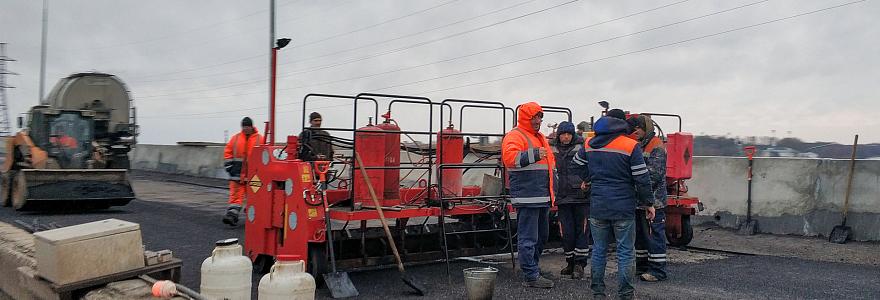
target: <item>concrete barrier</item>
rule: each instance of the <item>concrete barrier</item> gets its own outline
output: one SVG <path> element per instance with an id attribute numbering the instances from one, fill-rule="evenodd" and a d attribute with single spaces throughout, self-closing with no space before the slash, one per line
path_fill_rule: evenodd
<path id="1" fill-rule="evenodd" d="M 136 148 L 132 151 L 131 160 L 131 165 L 133 169 L 152 171 L 173 174 L 177 174 L 213 178 L 219 178 L 226 179 L 227 176 L 223 168 L 223 146 L 191 146 L 169 145 L 138 144 Z"/>
<path id="2" fill-rule="evenodd" d="M 827 236 L 835 225 L 840 225 L 849 161 L 832 159 L 772 158 L 755 158 L 753 170 L 753 218 L 758 219 L 758 232 L 812 236 Z M 707 209 L 699 213 L 698 222 L 715 222 L 724 227 L 735 228 L 745 219 L 747 205 L 747 162 L 746 158 L 720 157 L 695 157 L 694 179 L 688 182 L 690 193 L 699 197 Z M 853 227 L 853 239 L 858 240 L 880 241 L 880 197 L 880 160 L 857 160 L 849 208 L 848 225 Z"/>
<path id="3" fill-rule="evenodd" d="M 792 158 L 756 158 L 754 167 L 753 198 L 753 215 L 758 221 L 759 232 L 811 236 L 827 236 L 832 228 L 840 222 L 848 168 L 848 160 Z M 715 222 L 724 227 L 735 228 L 744 219 L 746 210 L 746 182 L 747 162 L 746 158 L 724 157 L 695 157 L 694 178 L 688 182 L 691 194 L 700 198 L 706 209 L 695 218 L 696 223 Z M 222 166 L 222 146 L 138 145 L 133 156 L 133 168 L 168 173 L 226 179 Z M 848 225 L 853 226 L 854 240 L 880 241 L 880 193 L 880 160 L 858 160 L 850 202 Z M 485 169 L 472 169 L 463 176 L 464 185 L 480 185 Z M 425 171 L 414 171 L 401 184 L 409 185 Z M 421 158 L 402 152 L 401 161 L 417 160 Z M 475 159 L 470 155 L 465 162 L 471 162 Z M 401 177 L 409 172 L 401 169 Z"/>

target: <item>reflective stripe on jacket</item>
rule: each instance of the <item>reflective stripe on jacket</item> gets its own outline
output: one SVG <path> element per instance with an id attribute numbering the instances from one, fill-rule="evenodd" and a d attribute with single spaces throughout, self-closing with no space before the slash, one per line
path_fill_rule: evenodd
<path id="1" fill-rule="evenodd" d="M 592 218 L 608 220 L 634 219 L 636 206 L 652 206 L 651 186 L 648 169 L 643 157 L 641 148 L 637 142 L 623 135 L 627 126 L 625 121 L 609 117 L 604 117 L 595 123 L 597 136 L 590 139 L 585 147 L 577 153 L 573 161 L 584 168 L 585 180 L 591 181 L 591 208 L 590 213 Z"/>
<path id="2" fill-rule="evenodd" d="M 502 142 L 502 161 L 508 171 L 509 179 L 509 189 L 512 205 L 519 207 L 545 207 L 551 205 L 554 200 L 555 159 L 547 139 L 539 132 L 531 128 L 531 119 L 542 110 L 537 103 L 530 102 L 520 106 L 518 117 L 518 126 L 505 135 Z M 546 149 L 547 157 L 539 160 L 539 148 Z"/>

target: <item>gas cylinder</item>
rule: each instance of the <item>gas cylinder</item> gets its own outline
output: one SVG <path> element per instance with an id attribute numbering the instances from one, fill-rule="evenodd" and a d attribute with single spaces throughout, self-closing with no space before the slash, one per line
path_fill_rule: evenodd
<path id="1" fill-rule="evenodd" d="M 400 167 L 400 133 L 385 133 L 385 144 L 384 167 Z M 400 169 L 384 169 L 384 190 L 382 194 L 386 203 L 390 200 L 396 200 L 400 199 Z M 389 110 L 387 113 L 381 116 L 386 120 L 382 123 L 376 126 L 387 131 L 400 131 L 400 127 L 392 122 Z"/>
<path id="2" fill-rule="evenodd" d="M 258 290 L 259 300 L 308 300 L 315 299 L 316 284 L 314 277 L 305 271 L 305 263 L 299 255 L 278 255 L 276 263 L 272 267 L 270 272 L 262 277 L 259 283 Z"/>
<path id="3" fill-rule="evenodd" d="M 251 285 L 252 263 L 247 257 L 242 255 L 242 248 L 238 243 L 238 239 L 233 238 L 224 240 L 217 241 L 211 257 L 206 258 L 203 262 L 201 268 L 201 276 L 200 293 L 209 298 L 236 300 L 247 300 L 251 299 Z"/>
<path id="4" fill-rule="evenodd" d="M 440 164 L 462 164 L 464 155 L 463 150 L 463 137 L 459 135 L 448 135 L 451 134 L 457 134 L 461 132 L 456 130 L 451 123 L 447 128 L 442 130 L 438 135 L 438 155 Z M 442 170 L 441 174 L 442 178 L 442 190 L 444 195 L 455 196 L 460 196 L 462 193 L 462 181 L 463 169 L 457 168 L 447 168 Z"/>
<path id="5" fill-rule="evenodd" d="M 381 128 L 368 124 L 367 126 L 359 128 L 355 135 L 355 149 L 359 155 L 365 167 L 381 167 L 385 165 L 385 136 Z M 354 202 L 366 203 L 372 207 L 373 203 L 370 194 L 358 165 L 354 163 Z M 374 190 L 381 203 L 383 198 L 384 178 L 384 170 L 378 169 L 368 169 L 367 173 L 371 181 Z"/>

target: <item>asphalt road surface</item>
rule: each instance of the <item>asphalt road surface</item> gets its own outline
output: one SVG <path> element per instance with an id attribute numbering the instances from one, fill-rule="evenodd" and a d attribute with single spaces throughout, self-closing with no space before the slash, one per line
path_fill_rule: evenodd
<path id="1" fill-rule="evenodd" d="M 876 265 L 832 262 L 770 255 L 743 255 L 670 250 L 670 279 L 660 283 L 637 283 L 636 296 L 641 299 L 880 299 L 880 269 Z M 98 212 L 44 213 L 20 213 L 8 208 L 0 208 L 0 221 L 11 223 L 16 219 L 31 222 L 35 219 L 41 223 L 55 222 L 63 226 L 113 218 L 125 220 L 141 224 L 144 242 L 148 250 L 171 249 L 176 257 L 184 260 L 182 284 L 198 290 L 199 282 L 199 270 L 202 260 L 209 256 L 216 240 L 233 237 L 244 240 L 243 227 L 233 228 L 224 225 L 220 222 L 225 205 L 226 191 L 222 189 L 164 181 L 169 178 L 135 176 L 134 184 L 139 198 L 126 206 Z M 547 290 L 526 289 L 520 285 L 518 277 L 508 261 L 502 260 L 493 264 L 499 271 L 495 293 L 497 299 L 580 299 L 590 297 L 589 281 L 561 279 L 554 275 L 557 287 Z M 427 299 L 461 299 L 466 297 L 461 270 L 467 267 L 487 265 L 479 262 L 457 261 L 450 265 L 450 276 L 446 275 L 446 265 L 442 263 L 409 267 L 408 271 L 429 288 Z M 362 299 L 417 298 L 399 278 L 394 268 L 384 270 L 352 273 L 351 278 L 360 291 Z M 558 250 L 542 256 L 542 269 L 555 273 L 560 269 L 563 259 Z M 606 273 L 609 295 L 616 290 L 615 264 L 611 262 Z M 329 294 L 323 289 L 318 292 L 319 298 L 328 298 Z"/>

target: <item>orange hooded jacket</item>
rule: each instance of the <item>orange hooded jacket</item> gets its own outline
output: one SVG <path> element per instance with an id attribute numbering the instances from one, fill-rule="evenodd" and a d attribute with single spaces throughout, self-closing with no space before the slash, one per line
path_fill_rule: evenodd
<path id="1" fill-rule="evenodd" d="M 534 102 L 529 102 L 520 106 L 518 113 L 517 127 L 506 134 L 502 142 L 502 160 L 509 173 L 509 185 L 512 205 L 520 207 L 540 207 L 552 205 L 555 197 L 555 168 L 556 164 L 552 149 L 544 135 L 532 127 L 531 119 L 539 113 L 543 113 L 541 106 Z M 539 159 L 539 148 L 545 149 L 547 154 L 545 158 Z"/>
<path id="2" fill-rule="evenodd" d="M 233 169 L 237 169 L 230 173 L 230 180 L 240 180 L 236 173 L 243 173 L 246 169 L 246 163 L 255 145 L 257 145 L 262 139 L 262 138 L 255 128 L 254 133 L 250 135 L 246 135 L 242 132 L 235 134 L 227 143 L 224 150 L 224 158 L 227 163 L 231 162 L 238 165 Z"/>

